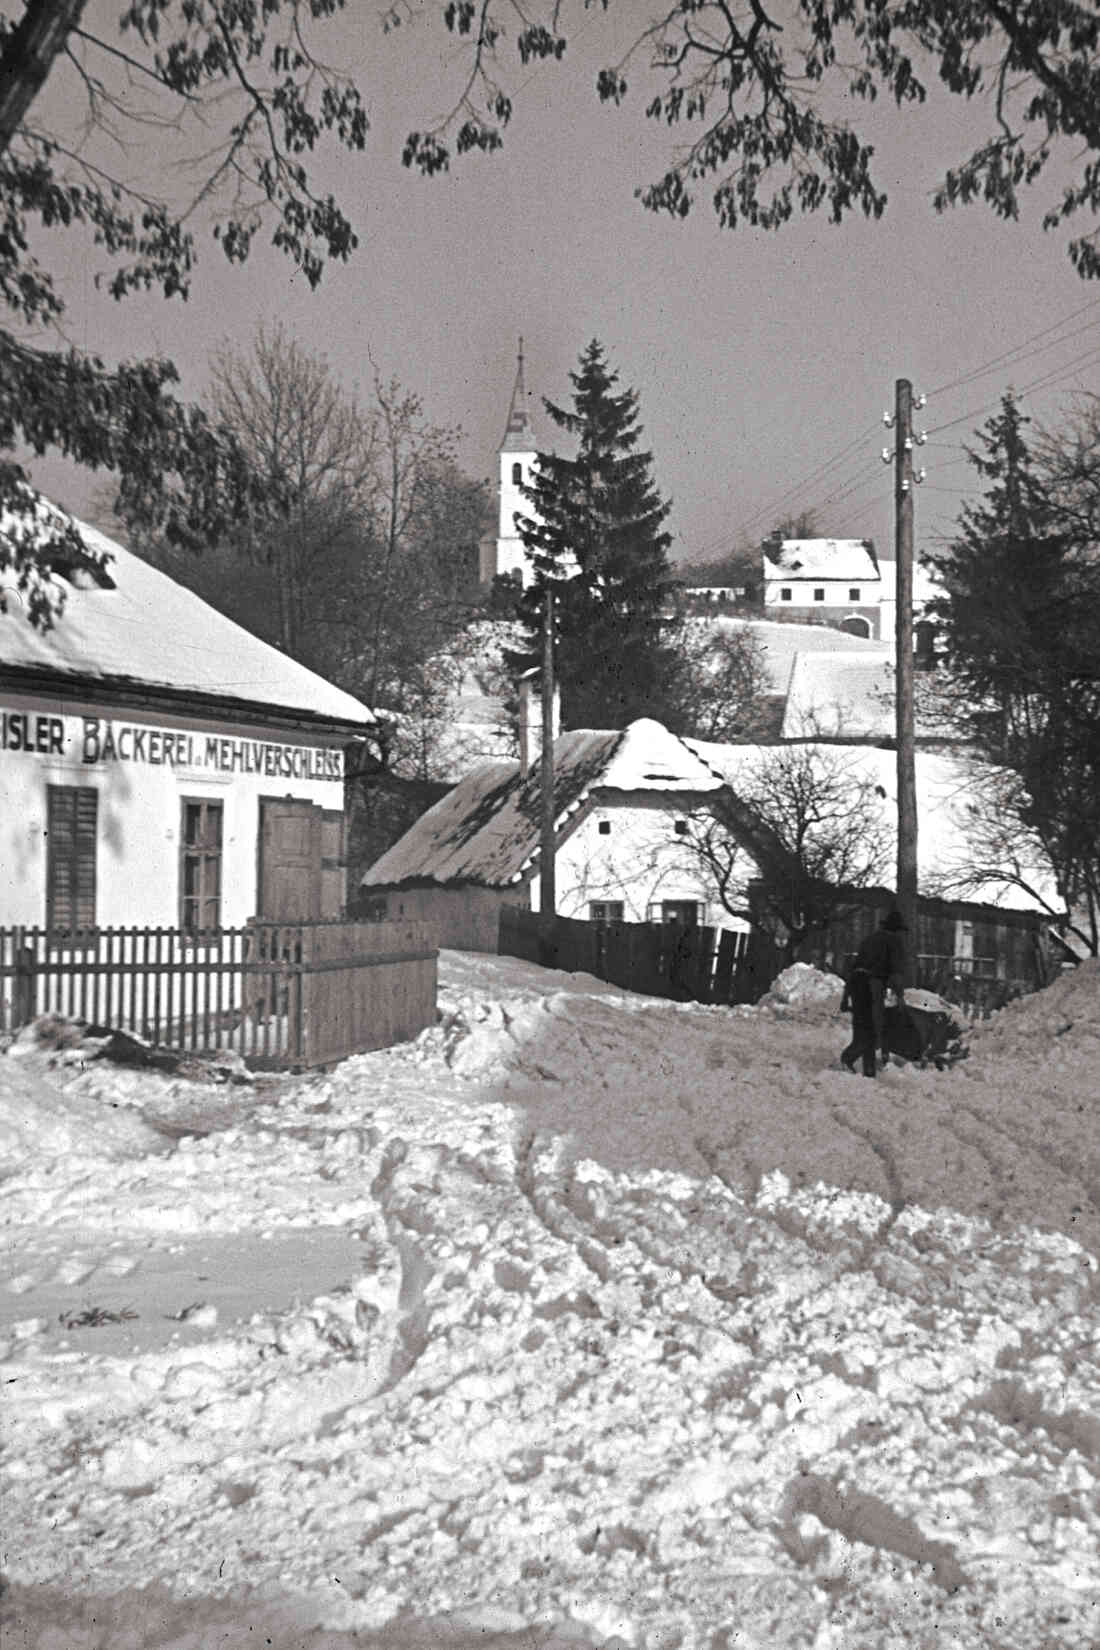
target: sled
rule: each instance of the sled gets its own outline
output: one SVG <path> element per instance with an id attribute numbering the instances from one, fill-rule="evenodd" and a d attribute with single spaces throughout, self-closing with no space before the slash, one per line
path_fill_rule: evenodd
<path id="1" fill-rule="evenodd" d="M 910 987 L 905 993 L 904 1005 L 886 1005 L 883 1014 L 883 1038 L 888 1054 L 924 1067 L 930 1064 L 941 1071 L 965 1057 L 968 1052 L 965 1042 L 966 1027 L 954 1006 L 932 992 Z"/>

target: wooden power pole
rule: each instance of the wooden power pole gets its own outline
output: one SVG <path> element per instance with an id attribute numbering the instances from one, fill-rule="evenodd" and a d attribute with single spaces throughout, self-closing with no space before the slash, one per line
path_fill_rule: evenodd
<path id="1" fill-rule="evenodd" d="M 541 713 L 542 734 L 540 762 L 540 925 L 543 952 L 552 949 L 556 909 L 555 854 L 554 745 L 554 654 L 553 650 L 554 606 L 553 586 L 547 582 L 544 597 L 542 636 Z M 545 955 L 543 961 L 549 965 L 551 959 Z"/>
<path id="2" fill-rule="evenodd" d="M 898 906 L 910 932 L 908 984 L 912 982 L 912 963 L 916 940 L 917 880 L 917 819 L 914 740 L 913 598 L 914 539 L 912 385 L 908 379 L 898 379 L 895 388 L 895 434 L 896 676 L 896 739 L 898 808 L 896 893 Z"/>

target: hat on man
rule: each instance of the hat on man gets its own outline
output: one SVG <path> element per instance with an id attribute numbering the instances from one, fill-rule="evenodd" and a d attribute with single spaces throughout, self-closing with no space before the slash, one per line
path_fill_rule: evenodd
<path id="1" fill-rule="evenodd" d="M 907 931 L 907 925 L 901 912 L 896 909 L 892 909 L 883 920 L 881 926 L 888 931 Z"/>

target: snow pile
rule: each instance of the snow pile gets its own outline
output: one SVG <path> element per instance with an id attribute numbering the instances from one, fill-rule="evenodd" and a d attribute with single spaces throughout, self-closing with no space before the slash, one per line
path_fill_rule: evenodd
<path id="1" fill-rule="evenodd" d="M 809 964 L 799 962 L 793 964 L 779 974 L 763 1000 L 766 1005 L 791 1007 L 799 1010 L 838 1009 L 845 983 L 838 975 L 821 971 Z"/>
<path id="2" fill-rule="evenodd" d="M 1091 1064 L 1094 1072 L 1100 1071 L 1100 959 L 1092 958 L 1082 962 L 1043 992 L 1015 1000 L 981 1027 L 975 1037 L 975 1049 L 989 1058 L 1015 1062 L 1021 1060 L 1045 1067 L 1052 1058 Z M 1090 1090 L 1094 1100 L 1100 1091 L 1100 1082 Z"/>
<path id="3" fill-rule="evenodd" d="M 943 1074 L 893 1068 L 875 1083 L 834 1068 L 847 1023 L 826 1011 L 720 1010 L 660 1002 L 511 960 L 443 954 L 440 1024 L 409 1046 L 364 1056 L 256 1101 L 242 1093 L 231 1126 L 210 1129 L 209 1096 L 194 1092 L 195 1133 L 170 1152 L 42 1171 L 33 1131 L 5 1191 L 5 1242 L 14 1282 L 0 1298 L 10 1448 L 4 1487 L 9 1631 L 22 1650 L 170 1650 L 269 1640 L 282 1650 L 631 1646 L 641 1650 L 881 1650 L 943 1644 L 958 1650 L 1080 1650 L 1100 1637 L 1099 1185 L 1088 1156 L 1098 1089 L 1085 1057 L 1100 1006 L 1100 974 L 1088 969 L 983 1027 L 973 1059 Z"/>
<path id="4" fill-rule="evenodd" d="M 39 1173 L 62 1172 L 77 1160 L 109 1160 L 143 1155 L 166 1145 L 145 1123 L 122 1110 L 114 1099 L 98 1104 L 94 1098 L 63 1092 L 37 1062 L 33 1064 L 12 1054 L 24 1045 L 17 1045 L 0 1063 L 0 1174 L 11 1175 L 20 1164 L 34 1165 Z"/>

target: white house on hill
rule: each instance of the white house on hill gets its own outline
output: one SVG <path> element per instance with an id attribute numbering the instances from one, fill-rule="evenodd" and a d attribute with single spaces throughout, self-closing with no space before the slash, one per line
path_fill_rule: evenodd
<path id="1" fill-rule="evenodd" d="M 878 639 L 883 633 L 880 610 L 881 570 L 873 545 L 867 539 L 789 539 L 765 545 L 763 553 L 764 605 L 766 618 L 819 621 L 835 625 L 855 635 Z"/>
<path id="2" fill-rule="evenodd" d="M 896 619 L 896 561 L 886 556 L 879 557 L 870 540 L 815 538 L 766 542 L 763 551 L 764 606 L 765 618 L 828 625 L 858 637 L 887 641 L 893 639 Z M 913 569 L 913 614 L 918 618 L 939 588 L 927 570 L 918 563 Z"/>
<path id="3" fill-rule="evenodd" d="M 241 925 L 254 916 L 290 921 L 340 915 L 344 906 L 344 748 L 366 735 L 375 718 L 366 706 L 226 618 L 190 591 L 95 530 L 76 523 L 87 546 L 110 557 L 105 581 L 74 569 L 65 580 L 65 609 L 51 630 L 32 629 L 16 599 L 0 617 L 0 926 L 29 925 L 65 930 L 126 925 L 196 930 Z"/>

